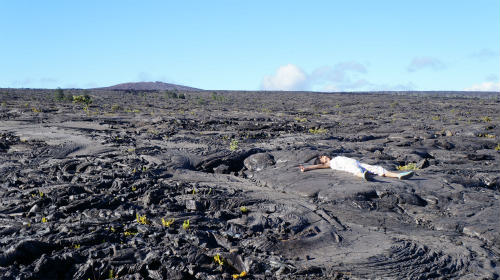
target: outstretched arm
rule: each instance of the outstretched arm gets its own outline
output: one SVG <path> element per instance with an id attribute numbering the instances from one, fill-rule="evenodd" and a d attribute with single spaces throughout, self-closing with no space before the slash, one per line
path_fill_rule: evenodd
<path id="1" fill-rule="evenodd" d="M 316 164 L 318 165 L 313 165 L 305 167 L 301 165 L 299 167 L 301 171 L 302 172 L 303 172 L 316 169 L 323 169 L 328 168 L 330 167 L 326 164 Z"/>

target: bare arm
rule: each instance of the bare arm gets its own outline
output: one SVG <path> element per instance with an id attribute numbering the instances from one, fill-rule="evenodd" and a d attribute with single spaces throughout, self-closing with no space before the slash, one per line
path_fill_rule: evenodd
<path id="1" fill-rule="evenodd" d="M 302 172 L 303 172 L 316 169 L 322 169 L 329 168 L 328 164 L 316 164 L 318 165 L 313 165 L 305 167 L 301 165 L 299 167 L 301 171 Z"/>

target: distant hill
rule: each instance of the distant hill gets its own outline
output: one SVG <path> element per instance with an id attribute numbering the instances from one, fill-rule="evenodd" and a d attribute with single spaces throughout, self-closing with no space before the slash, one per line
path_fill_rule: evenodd
<path id="1" fill-rule="evenodd" d="M 195 88 L 181 85 L 166 83 L 157 81 L 155 82 L 143 82 L 123 83 L 108 87 L 94 88 L 100 90 L 143 90 L 150 91 L 148 90 L 161 91 L 167 90 L 190 91 L 201 91 L 202 89 Z"/>

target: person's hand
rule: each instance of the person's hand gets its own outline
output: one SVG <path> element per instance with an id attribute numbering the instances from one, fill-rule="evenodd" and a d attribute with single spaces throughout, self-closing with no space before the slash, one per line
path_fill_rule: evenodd
<path id="1" fill-rule="evenodd" d="M 304 166 L 300 165 L 299 167 L 301 172 L 305 172 L 305 170 Z"/>

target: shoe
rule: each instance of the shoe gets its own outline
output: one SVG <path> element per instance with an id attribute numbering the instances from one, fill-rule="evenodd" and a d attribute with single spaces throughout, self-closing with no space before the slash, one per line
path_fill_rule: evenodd
<path id="1" fill-rule="evenodd" d="M 405 180 L 411 178 L 414 174 L 414 172 L 412 171 L 409 171 L 405 172 L 398 174 L 398 179 L 403 180 Z"/>

